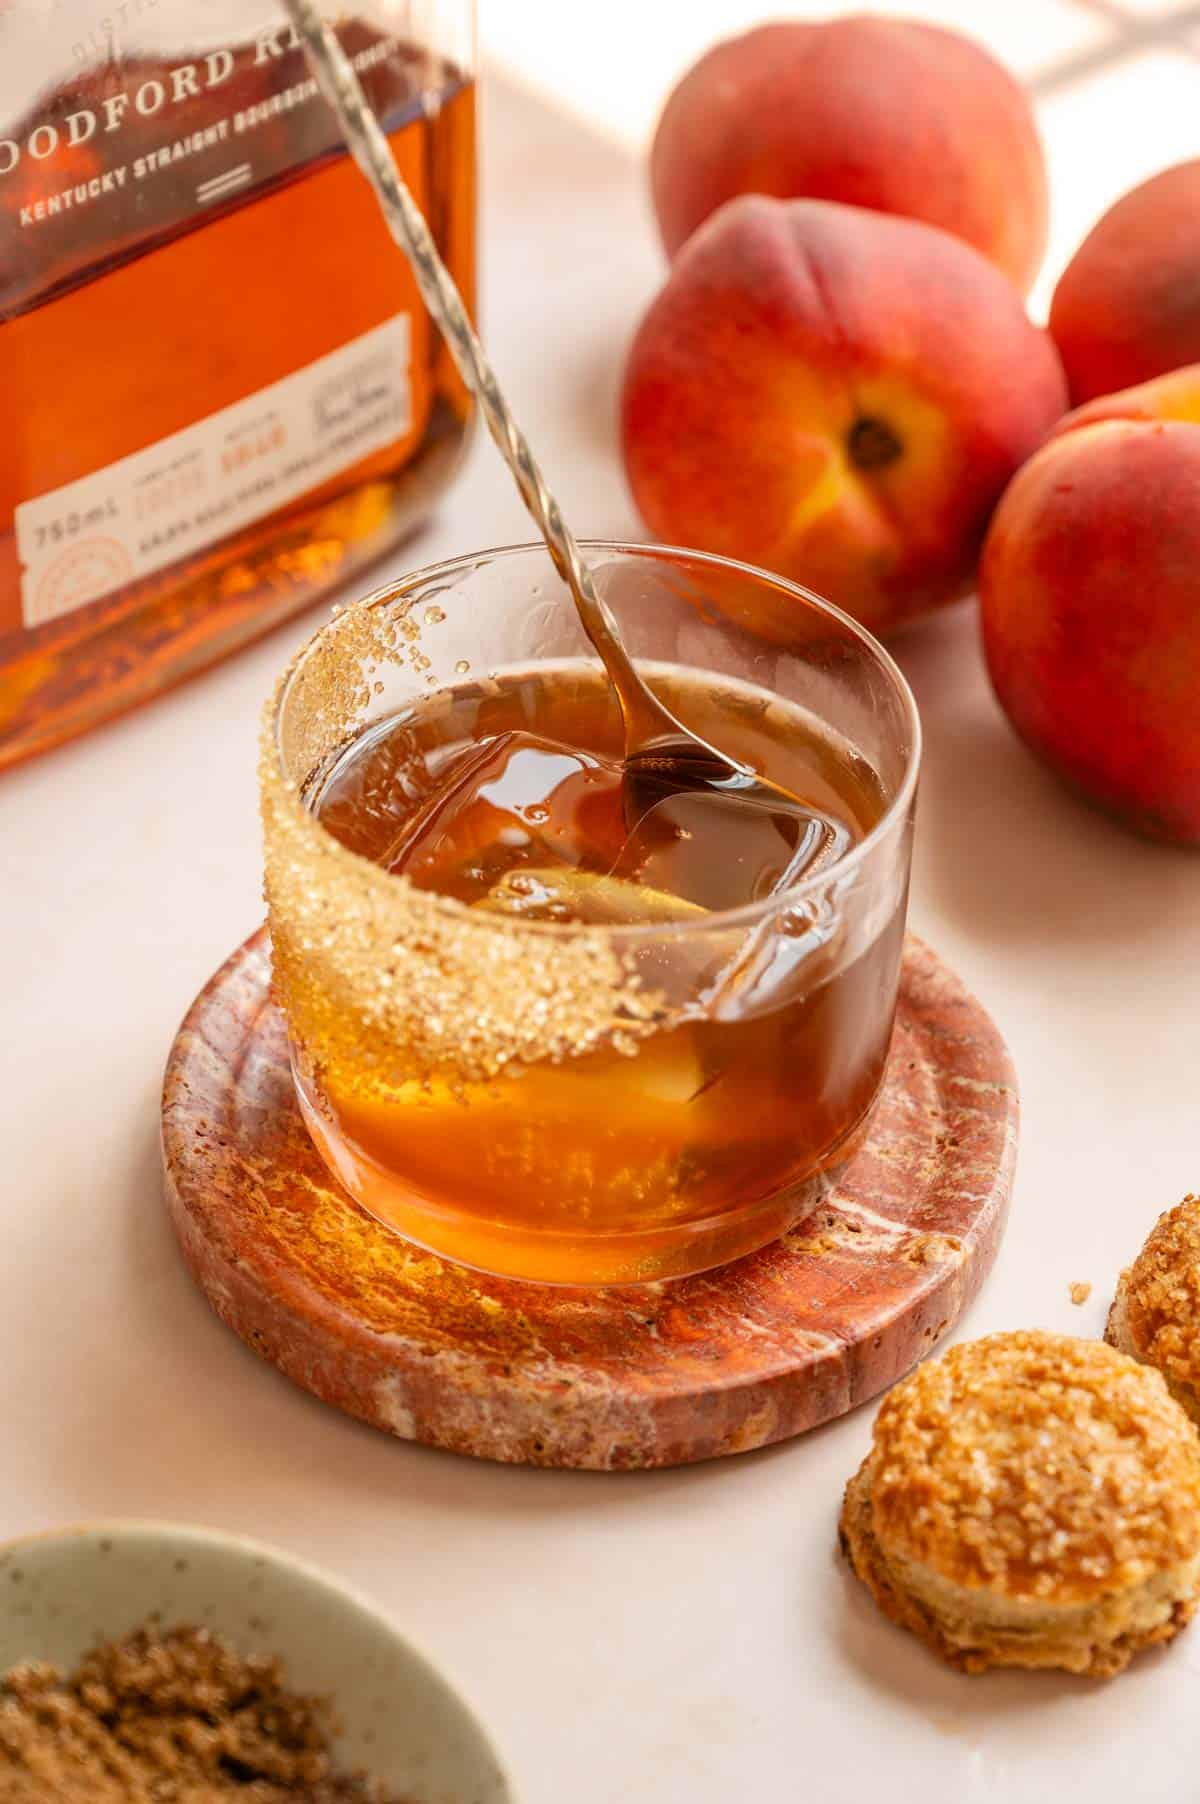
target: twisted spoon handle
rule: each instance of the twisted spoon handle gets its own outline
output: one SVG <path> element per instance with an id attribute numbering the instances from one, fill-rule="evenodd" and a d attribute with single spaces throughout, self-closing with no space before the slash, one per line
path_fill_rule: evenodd
<path id="1" fill-rule="evenodd" d="M 678 738 L 681 728 L 646 688 L 629 658 L 610 610 L 602 599 L 528 443 L 507 404 L 454 281 L 442 261 L 423 216 L 398 171 L 391 149 L 355 72 L 331 27 L 323 21 L 316 0 L 284 0 L 284 5 L 302 41 L 320 88 L 335 114 L 355 160 L 373 188 L 392 235 L 409 257 L 422 298 L 444 335 L 464 381 L 476 397 L 488 429 L 515 478 L 524 504 L 537 524 L 559 574 L 570 589 L 587 636 L 604 665 L 621 706 L 628 742 L 668 734 Z"/>

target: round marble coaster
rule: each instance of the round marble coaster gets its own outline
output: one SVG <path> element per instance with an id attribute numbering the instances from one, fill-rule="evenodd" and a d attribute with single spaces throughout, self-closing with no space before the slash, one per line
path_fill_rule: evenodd
<path id="1" fill-rule="evenodd" d="M 397 1436 L 492 1460 L 603 1469 L 664 1467 L 759 1448 L 836 1417 L 884 1389 L 930 1349 L 955 1321 L 988 1272 L 1002 1233 L 1015 1157 L 1018 1110 L 1012 1063 L 990 1017 L 925 945 L 909 939 L 888 1076 L 868 1140 L 828 1199 L 778 1244 L 715 1272 L 675 1282 L 593 1291 L 491 1279 L 413 1248 L 362 1212 L 331 1179 L 308 1138 L 293 1097 L 282 1018 L 269 996 L 269 948 L 262 931 L 235 953 L 194 1002 L 170 1051 L 162 1103 L 167 1204 L 188 1266 L 220 1317 L 262 1356 L 321 1399 Z"/>

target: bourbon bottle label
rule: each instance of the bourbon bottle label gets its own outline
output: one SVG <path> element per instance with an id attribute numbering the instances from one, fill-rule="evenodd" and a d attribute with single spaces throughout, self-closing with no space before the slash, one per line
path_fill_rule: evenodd
<path id="1" fill-rule="evenodd" d="M 411 383 L 411 315 L 399 314 L 281 380 L 99 470 L 16 506 L 15 521 L 24 625 L 35 627 L 166 567 L 281 508 L 363 458 L 407 436 L 414 422 Z"/>
<path id="2" fill-rule="evenodd" d="M 0 317 L 20 309 L 87 275 L 91 269 L 200 220 L 205 213 L 341 148 L 336 122 L 324 104 L 291 26 L 278 23 L 261 27 L 245 41 L 175 57 L 138 52 L 88 56 L 75 78 L 42 95 L 20 119 L 0 119 Z M 385 118 L 412 92 L 418 72 L 396 41 L 353 21 L 341 33 L 369 98 Z"/>

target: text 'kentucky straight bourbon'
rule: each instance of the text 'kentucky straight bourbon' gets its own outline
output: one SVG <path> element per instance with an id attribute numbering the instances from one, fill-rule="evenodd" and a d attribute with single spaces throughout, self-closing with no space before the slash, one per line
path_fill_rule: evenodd
<path id="1" fill-rule="evenodd" d="M 454 471 L 471 404 L 364 181 L 351 162 L 291 29 L 272 0 L 19 0 L 0 14 L 0 484 L 0 766 L 44 748 L 134 704 L 259 634 L 386 551 L 420 520 Z M 474 288 L 475 167 L 471 0 L 362 0 L 338 28 L 442 253 L 469 302 Z"/>

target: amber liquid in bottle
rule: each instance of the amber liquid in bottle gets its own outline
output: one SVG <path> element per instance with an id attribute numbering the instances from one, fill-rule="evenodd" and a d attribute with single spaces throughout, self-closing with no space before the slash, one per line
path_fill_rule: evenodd
<path id="1" fill-rule="evenodd" d="M 188 139 L 195 107 L 201 129 L 219 113 L 229 129 L 221 142 L 189 151 L 178 172 L 153 170 L 140 185 L 136 224 L 113 225 L 105 195 L 91 202 L 79 184 L 100 134 L 68 153 L 64 110 L 87 102 L 102 123 L 106 87 L 155 100 L 172 73 L 151 63 L 121 70 L 92 90 L 39 104 L 36 119 L 59 119 L 60 152 L 36 163 L 28 154 L 0 186 L 0 220 L 14 245 L 40 258 L 36 288 L 21 280 L 22 261 L 0 259 L 0 387 L 6 419 L 0 438 L 0 766 L 48 746 L 146 698 L 264 631 L 370 563 L 423 518 L 454 469 L 468 426 L 470 403 L 371 196 L 313 97 L 272 113 L 273 96 L 297 92 L 304 72 L 298 48 L 288 63 L 256 68 L 250 45 L 219 93 L 143 120 L 130 105 L 122 118 L 123 201 L 140 166 Z M 88 600 L 89 588 L 109 581 L 102 506 L 63 510 L 36 531 L 60 534 L 37 586 L 22 568 L 14 520 L 19 506 L 110 467 L 311 366 L 407 312 L 409 420 L 399 436 L 206 544 Z M 474 92 L 469 78 L 395 44 L 370 77 L 392 147 L 466 296 L 474 287 Z M 141 493 L 147 531 L 186 506 L 166 469 Z M 248 482 L 258 453 L 279 458 L 270 430 L 238 439 Z M 44 217 L 51 196 L 83 194 L 62 216 Z M 350 48 L 371 47 L 372 34 L 352 24 L 342 33 Z M 26 146 L 34 114 L 5 136 Z M 178 184 L 190 184 L 184 213 Z"/>
<path id="2" fill-rule="evenodd" d="M 622 807 L 620 722 L 602 678 L 583 665 L 508 677 L 371 726 L 314 783 L 309 803 L 339 842 L 419 885 L 513 920 L 644 928 L 657 937 L 646 973 L 686 1000 L 670 1027 L 638 1042 L 465 1085 L 453 1078 L 381 1088 L 362 1069 L 296 1065 L 302 1107 L 326 1160 L 364 1205 L 410 1238 L 484 1269 L 553 1281 L 619 1283 L 722 1263 L 782 1233 L 829 1183 L 853 1150 L 882 1077 L 891 1025 L 889 1002 L 901 946 L 903 899 L 866 946 L 846 947 L 834 907 L 802 908 L 774 923 L 755 982 L 734 971 L 746 936 L 713 931 L 714 914 L 774 894 L 781 864 L 737 822 L 707 810 L 697 834 L 632 836 Z M 662 690 L 687 723 L 779 781 L 849 849 L 870 831 L 886 805 L 875 773 L 807 714 L 766 697 L 677 672 Z"/>

